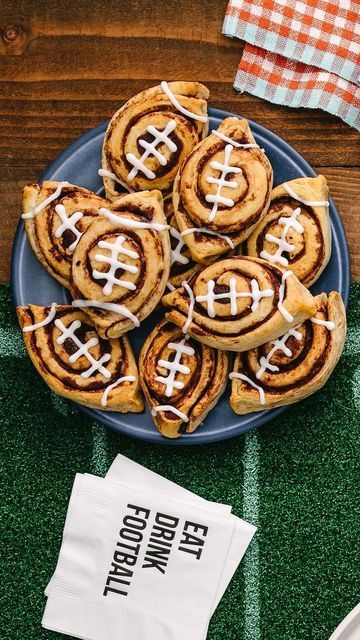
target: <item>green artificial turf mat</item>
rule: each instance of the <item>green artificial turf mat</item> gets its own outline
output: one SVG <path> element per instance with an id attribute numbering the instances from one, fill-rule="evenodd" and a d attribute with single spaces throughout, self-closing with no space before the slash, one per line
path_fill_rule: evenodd
<path id="1" fill-rule="evenodd" d="M 9 286 L 0 287 L 0 377 L 2 420 L 1 451 L 1 569 L 0 640 L 38 640 L 55 638 L 56 634 L 42 629 L 40 624 L 45 601 L 43 592 L 55 566 L 71 487 L 76 472 L 90 472 L 103 475 L 118 451 L 208 499 L 233 504 L 235 513 L 258 525 L 258 532 L 212 620 L 207 640 L 326 640 L 340 621 L 360 599 L 359 559 L 360 515 L 358 490 L 359 468 L 358 464 L 360 413 L 360 283 L 352 286 L 347 344 L 339 365 L 324 389 L 261 429 L 228 441 L 195 447 L 169 447 L 144 443 L 121 436 L 93 423 L 69 404 L 51 393 L 37 374 L 26 354 L 11 306 Z"/>

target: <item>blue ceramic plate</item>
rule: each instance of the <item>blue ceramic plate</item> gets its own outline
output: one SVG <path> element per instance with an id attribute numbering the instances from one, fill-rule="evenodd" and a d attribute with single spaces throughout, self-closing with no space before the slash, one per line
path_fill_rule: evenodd
<path id="1" fill-rule="evenodd" d="M 283 412 L 287 408 L 280 408 L 242 416 L 236 415 L 231 409 L 229 403 L 229 392 L 227 392 L 207 417 L 203 425 L 194 433 L 185 435 L 177 440 L 168 440 L 158 433 L 148 410 L 141 414 L 122 414 L 89 409 L 78 405 L 79 409 L 97 421 L 122 433 L 144 440 L 165 444 L 200 444 L 230 438 L 267 422 Z M 24 305 L 31 303 L 41 305 L 48 305 L 52 302 L 65 303 L 69 301 L 69 293 L 49 275 L 34 256 L 28 244 L 22 221 L 19 221 L 14 243 L 12 261 L 12 286 L 15 305 Z M 42 176 L 41 180 L 66 180 L 102 194 L 102 182 L 97 172 L 101 165 L 101 148 L 103 137 L 107 124 L 104 123 L 86 134 L 68 147 L 48 168 Z M 303 158 L 291 147 L 275 134 L 255 123 L 250 123 L 254 135 L 258 144 L 264 148 L 273 168 L 275 185 L 302 176 L 314 176 L 315 172 Z M 347 305 L 349 292 L 350 278 L 349 255 L 345 234 L 339 214 L 331 201 L 330 210 L 333 237 L 331 259 L 326 269 L 311 290 L 316 293 L 338 289 Z M 145 339 L 159 318 L 155 312 L 149 319 L 142 323 L 141 327 L 132 331 L 130 336 L 136 355 Z M 210 108 L 211 128 L 216 128 L 224 118 L 234 114 Z"/>

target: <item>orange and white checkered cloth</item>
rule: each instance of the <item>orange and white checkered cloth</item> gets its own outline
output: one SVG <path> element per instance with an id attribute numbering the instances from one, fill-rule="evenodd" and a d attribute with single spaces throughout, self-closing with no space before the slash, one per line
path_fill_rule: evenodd
<path id="1" fill-rule="evenodd" d="M 239 37 L 247 42 L 239 66 L 234 86 L 239 90 L 248 92 L 276 103 L 294 107 L 320 108 L 339 116 L 350 125 L 360 129 L 360 25 L 359 20 L 360 0 L 229 0 L 223 27 L 224 34 L 233 37 Z"/>

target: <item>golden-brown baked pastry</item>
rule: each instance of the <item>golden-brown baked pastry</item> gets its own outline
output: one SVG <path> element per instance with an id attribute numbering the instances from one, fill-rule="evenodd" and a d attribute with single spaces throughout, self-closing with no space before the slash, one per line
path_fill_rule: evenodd
<path id="1" fill-rule="evenodd" d="M 235 413 L 242 414 L 295 403 L 317 391 L 325 384 L 337 363 L 344 345 L 346 329 L 346 318 L 344 306 L 340 294 L 332 291 L 329 295 L 321 294 L 315 298 L 317 309 L 314 317 L 290 330 L 279 339 L 246 352 L 237 354 L 233 373 L 229 375 L 232 379 L 232 387 L 230 403 Z"/>
<path id="2" fill-rule="evenodd" d="M 99 172 L 103 177 L 106 194 L 109 199 L 118 199 L 118 188 L 137 191 L 151 189 L 159 189 L 165 194 L 170 193 L 178 168 L 184 159 L 193 148 L 208 132 L 207 101 L 210 93 L 205 86 L 197 82 L 163 82 L 159 85 L 148 89 L 136 95 L 123 105 L 111 119 L 104 138 L 102 156 L 102 168 Z"/>
<path id="3" fill-rule="evenodd" d="M 328 203 L 328 189 L 326 180 L 324 176 L 320 175 L 315 178 L 298 178 L 278 186 L 272 191 L 270 207 L 265 215 L 246 242 L 244 250 L 245 255 L 263 258 L 293 271 L 302 283 L 308 287 L 316 281 L 329 261 L 331 250 L 331 234 Z"/>
<path id="4" fill-rule="evenodd" d="M 314 298 L 291 271 L 287 271 L 260 259 L 241 256 L 235 256 L 218 261 L 203 268 L 192 276 L 187 283 L 162 298 L 163 304 L 170 309 L 166 315 L 169 320 L 201 342 L 210 346 L 226 350 L 245 351 L 282 335 L 288 330 L 314 314 L 316 310 Z"/>
<path id="5" fill-rule="evenodd" d="M 168 228 L 164 214 L 162 197 L 159 191 L 153 190 L 125 196 L 108 208 L 100 209 L 101 216 L 93 222 L 80 239 L 74 252 L 70 280 L 70 291 L 75 300 L 73 304 L 84 309 L 91 319 L 97 331 L 102 338 L 113 338 L 118 337 L 136 326 L 153 311 L 160 300 L 169 277 L 170 261 L 170 244 Z"/>
<path id="6" fill-rule="evenodd" d="M 89 190 L 66 182 L 44 181 L 42 185 L 34 184 L 25 186 L 23 193 L 23 218 L 27 235 L 32 249 L 37 257 L 48 272 L 65 287 L 69 289 L 69 275 L 73 252 L 82 234 L 98 214 L 99 208 L 106 206 L 110 203 Z"/>
<path id="7" fill-rule="evenodd" d="M 140 382 L 158 430 L 166 437 L 176 438 L 185 433 L 193 432 L 203 421 L 208 412 L 213 408 L 224 391 L 226 386 L 229 365 L 226 353 L 201 344 L 182 333 L 181 329 L 166 320 L 161 320 L 155 327 L 143 345 L 139 360 Z"/>
<path id="8" fill-rule="evenodd" d="M 49 387 L 57 394 L 77 402 L 88 407 L 110 411 L 131 412 L 143 411 L 143 403 L 139 386 L 137 366 L 127 337 L 105 341 L 98 336 L 90 320 L 84 312 L 69 305 L 53 305 L 45 307 L 31 305 L 17 308 L 18 317 L 27 350 L 32 361 L 37 370 Z"/>
<path id="9" fill-rule="evenodd" d="M 205 264 L 226 251 L 238 245 L 247 238 L 266 212 L 269 204 L 273 178 L 272 168 L 264 152 L 256 144 L 247 121 L 233 117 L 228 117 L 220 124 L 219 128 L 197 145 L 181 166 L 174 184 L 173 199 L 174 211 L 180 231 L 189 233 L 183 237 L 195 260 Z M 189 229 L 198 230 L 190 233 Z"/>
<path id="10" fill-rule="evenodd" d="M 167 286 L 171 290 L 180 286 L 183 281 L 188 279 L 192 274 L 201 269 L 201 265 L 192 259 L 190 252 L 179 231 L 174 214 L 169 219 L 170 228 L 171 254 L 171 263 L 169 280 Z"/>

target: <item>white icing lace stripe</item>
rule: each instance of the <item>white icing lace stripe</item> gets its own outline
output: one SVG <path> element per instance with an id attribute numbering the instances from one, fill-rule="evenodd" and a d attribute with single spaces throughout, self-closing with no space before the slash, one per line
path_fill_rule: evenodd
<path id="1" fill-rule="evenodd" d="M 59 197 L 63 188 L 69 185 L 68 181 L 59 182 L 59 183 L 54 192 L 38 205 L 32 211 L 27 213 L 23 213 L 21 216 L 22 219 L 31 219 L 36 217 L 46 206 Z"/>
<path id="2" fill-rule="evenodd" d="M 155 376 L 155 380 L 162 383 L 166 386 L 165 394 L 167 397 L 171 397 L 175 389 L 181 389 L 184 387 L 184 383 L 175 379 L 177 373 L 190 374 L 190 369 L 187 365 L 182 365 L 180 361 L 183 354 L 190 356 L 193 356 L 195 352 L 193 348 L 186 345 L 185 342 L 189 339 L 188 335 L 178 343 L 170 342 L 167 346 L 169 350 L 175 350 L 175 357 L 173 361 L 159 359 L 158 365 L 170 371 L 167 377 L 161 376 Z"/>
<path id="3" fill-rule="evenodd" d="M 205 123 L 210 119 L 206 116 L 199 115 L 194 113 L 183 107 L 172 92 L 167 82 L 163 80 L 160 85 L 162 90 L 166 95 L 171 103 L 173 104 L 176 109 L 188 117 L 199 121 Z"/>
<path id="4" fill-rule="evenodd" d="M 79 211 L 75 212 L 69 217 L 67 216 L 65 207 L 61 204 L 57 204 L 55 207 L 55 211 L 59 216 L 61 220 L 62 224 L 58 226 L 55 232 L 55 237 L 59 238 L 63 236 L 63 235 L 66 230 L 70 230 L 75 236 L 75 241 L 67 248 L 71 251 L 74 251 L 83 233 L 79 231 L 76 227 L 77 222 L 83 217 L 83 213 Z"/>
<path id="5" fill-rule="evenodd" d="M 130 187 L 118 178 L 115 173 L 109 171 L 105 169 L 99 169 L 98 171 L 98 175 L 102 177 L 106 177 L 111 179 L 119 184 L 126 190 L 130 193 L 134 193 L 135 191 Z"/>
<path id="6" fill-rule="evenodd" d="M 186 246 L 182 239 L 182 235 L 175 227 L 170 227 L 170 232 L 171 236 L 177 240 L 178 242 L 177 246 L 173 249 L 171 249 L 171 266 L 177 262 L 184 265 L 189 263 L 189 258 L 182 255 L 181 250 Z"/>
<path id="7" fill-rule="evenodd" d="M 231 380 L 235 378 L 246 382 L 258 391 L 260 404 L 262 405 L 266 404 L 265 395 L 264 390 L 258 385 L 245 375 L 237 372 L 233 372 L 228 376 Z"/>
<path id="8" fill-rule="evenodd" d="M 314 324 L 318 324 L 319 325 L 324 326 L 330 331 L 334 330 L 336 326 L 334 322 L 320 319 L 315 317 L 312 317 L 311 320 Z"/>
<path id="9" fill-rule="evenodd" d="M 121 377 L 113 383 L 107 386 L 104 391 L 101 398 L 101 405 L 104 407 L 108 406 L 107 405 L 107 401 L 108 395 L 112 389 L 116 387 L 120 384 L 126 381 L 133 382 L 137 381 L 136 380 L 135 376 L 131 375 Z"/>
<path id="10" fill-rule="evenodd" d="M 147 229 L 151 229 L 157 231 L 161 231 L 170 229 L 170 225 L 153 222 L 143 222 L 127 218 L 116 214 L 104 207 L 99 209 L 99 214 L 105 217 L 114 224 L 118 224 L 128 228 Z"/>
<path id="11" fill-rule="evenodd" d="M 233 145 L 234 147 L 246 149 L 249 148 L 259 148 L 259 145 L 255 143 L 251 143 L 243 144 L 236 141 L 217 130 L 213 130 L 212 133 L 214 134 L 219 138 L 229 144 Z"/>
<path id="12" fill-rule="evenodd" d="M 187 333 L 187 331 L 192 321 L 192 316 L 195 303 L 195 300 L 193 292 L 187 281 L 182 281 L 182 285 L 188 294 L 190 300 L 189 305 L 188 316 L 186 321 L 182 328 L 182 333 Z"/>
<path id="13" fill-rule="evenodd" d="M 236 288 L 236 278 L 230 278 L 229 283 L 229 292 L 214 294 L 215 280 L 209 280 L 207 284 L 207 291 L 206 295 L 196 295 L 196 302 L 206 302 L 208 315 L 213 319 L 216 315 L 214 305 L 215 301 L 223 299 L 229 299 L 230 303 L 230 311 L 231 315 L 237 315 L 237 299 L 251 297 L 252 299 L 251 312 L 256 311 L 262 298 L 272 297 L 274 293 L 273 289 L 260 290 L 257 281 L 254 279 L 251 280 L 251 292 L 238 292 Z"/>
<path id="14" fill-rule="evenodd" d="M 288 277 L 294 274 L 290 270 L 285 272 L 282 276 L 282 281 L 279 290 L 279 296 L 278 309 L 279 311 L 287 322 L 292 322 L 294 318 L 293 317 L 286 309 L 283 304 L 285 295 L 285 283 Z"/>
<path id="15" fill-rule="evenodd" d="M 166 287 L 171 291 L 173 291 L 177 288 L 174 286 L 168 281 L 166 285 Z"/>
<path id="16" fill-rule="evenodd" d="M 24 332 L 28 332 L 33 331 L 46 325 L 51 323 L 55 316 L 56 312 L 57 303 L 52 303 L 51 306 L 50 310 L 48 315 L 44 320 L 32 325 L 29 325 L 25 327 L 23 327 L 22 331 Z"/>
<path id="17" fill-rule="evenodd" d="M 297 339 L 297 340 L 301 340 L 302 334 L 297 330 L 300 325 L 294 328 L 289 330 L 282 338 L 272 341 L 273 347 L 268 354 L 267 357 L 262 356 L 260 359 L 260 367 L 256 374 L 256 378 L 260 379 L 266 370 L 273 372 L 279 371 L 279 367 L 270 363 L 271 358 L 277 352 L 275 351 L 281 350 L 287 357 L 291 357 L 292 353 L 290 349 L 286 346 L 286 342 L 291 336 Z"/>
<path id="18" fill-rule="evenodd" d="M 156 415 L 157 412 L 162 411 L 169 411 L 173 413 L 180 418 L 185 422 L 189 422 L 189 418 L 185 414 L 175 407 L 174 407 L 170 405 L 160 405 L 153 407 L 152 412 L 151 410 L 152 415 Z"/>
<path id="19" fill-rule="evenodd" d="M 111 373 L 102 365 L 111 359 L 111 354 L 105 353 L 98 361 L 90 354 L 89 349 L 97 345 L 99 341 L 97 337 L 90 338 L 86 343 L 82 343 L 75 334 L 75 331 L 81 327 L 81 320 L 74 320 L 69 327 L 65 327 L 65 326 L 60 319 L 56 319 L 55 324 L 62 333 L 57 337 L 56 342 L 61 345 L 69 338 L 78 348 L 78 350 L 69 356 L 69 362 L 73 364 L 81 357 L 85 356 L 91 366 L 85 371 L 81 373 L 81 377 L 88 378 L 94 373 L 98 371 L 105 377 L 107 378 L 111 377 Z"/>
<path id="20" fill-rule="evenodd" d="M 274 254 L 271 254 L 264 250 L 260 252 L 260 257 L 267 260 L 273 264 L 278 263 L 287 267 L 289 260 L 282 255 L 283 251 L 290 252 L 295 251 L 295 245 L 288 243 L 286 239 L 287 234 L 290 228 L 294 229 L 299 233 L 303 234 L 304 229 L 300 222 L 296 218 L 302 212 L 300 207 L 293 211 L 290 217 L 281 216 L 278 220 L 278 224 L 283 225 L 284 226 L 281 237 L 278 238 L 268 233 L 265 235 L 265 239 L 269 242 L 276 244 L 278 248 Z"/>
<path id="21" fill-rule="evenodd" d="M 329 206 L 329 201 L 314 201 L 306 200 L 297 195 L 290 186 L 286 183 L 284 183 L 283 186 L 284 188 L 291 197 L 297 200 L 303 204 L 309 206 Z"/>
<path id="22" fill-rule="evenodd" d="M 229 207 L 234 207 L 234 201 L 221 195 L 222 187 L 237 188 L 238 184 L 236 181 L 230 181 L 225 179 L 229 173 L 240 173 L 243 171 L 238 167 L 234 167 L 229 164 L 230 162 L 231 153 L 234 148 L 231 144 L 225 146 L 224 155 L 224 159 L 223 164 L 214 160 L 210 162 L 210 167 L 221 172 L 220 178 L 215 178 L 209 175 L 206 179 L 208 183 L 217 185 L 217 189 L 215 194 L 208 194 L 205 196 L 205 200 L 210 203 L 214 203 L 208 218 L 209 222 L 213 222 L 216 216 L 219 204 Z"/>
<path id="23" fill-rule="evenodd" d="M 202 233 L 218 237 L 226 241 L 229 245 L 231 249 L 232 249 L 236 248 L 233 242 L 229 236 L 221 234 L 205 228 L 189 228 L 180 233 L 182 237 L 183 237 L 192 233 Z"/>
<path id="24" fill-rule="evenodd" d="M 167 124 L 164 130 L 162 132 L 152 125 L 148 125 L 146 128 L 147 132 L 153 136 L 154 140 L 150 143 L 145 140 L 140 139 L 138 143 L 145 150 L 141 157 L 137 158 L 133 153 L 126 153 L 126 158 L 133 166 L 126 179 L 131 180 L 136 177 L 137 173 L 140 171 L 149 179 L 155 179 L 156 174 L 144 164 L 145 160 L 151 155 L 155 157 L 162 166 L 166 166 L 168 162 L 167 158 L 156 148 L 159 144 L 165 144 L 172 153 L 177 150 L 177 145 L 169 138 L 169 134 L 176 128 L 176 120 L 172 119 Z"/>
<path id="25" fill-rule="evenodd" d="M 140 322 L 136 316 L 129 310 L 124 306 L 119 304 L 107 302 L 102 302 L 95 300 L 83 300 L 79 299 L 72 302 L 72 306 L 78 308 L 82 308 L 91 307 L 113 312 L 119 315 L 127 318 L 131 320 L 136 327 L 140 326 Z"/>
<path id="26" fill-rule="evenodd" d="M 95 260 L 98 262 L 107 264 L 111 267 L 108 272 L 104 272 L 94 269 L 92 272 L 93 277 L 98 280 L 106 279 L 106 283 L 103 289 L 103 295 L 110 295 L 112 292 L 114 284 L 121 286 L 129 290 L 136 290 L 136 285 L 132 282 L 115 278 L 116 270 L 121 269 L 130 273 L 135 274 L 138 272 L 138 267 L 134 265 L 130 265 L 123 262 L 118 259 L 119 253 L 134 259 L 139 258 L 139 255 L 134 251 L 123 247 L 123 243 L 127 240 L 124 236 L 118 236 L 113 243 L 105 241 L 99 241 L 97 246 L 101 249 L 105 249 L 111 252 L 111 256 L 106 256 L 102 254 L 95 254 Z"/>

